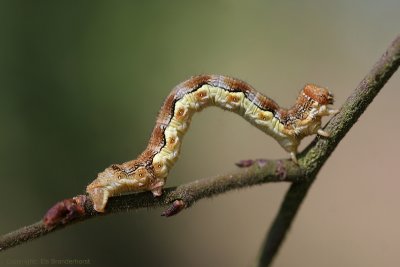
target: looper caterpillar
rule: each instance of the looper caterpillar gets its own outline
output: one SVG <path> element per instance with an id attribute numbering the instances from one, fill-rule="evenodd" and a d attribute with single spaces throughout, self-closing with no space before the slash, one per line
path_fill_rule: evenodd
<path id="1" fill-rule="evenodd" d="M 296 157 L 298 145 L 305 136 L 317 134 L 328 138 L 329 134 L 321 129 L 321 118 L 339 112 L 327 106 L 333 104 L 333 95 L 326 89 L 313 84 L 307 84 L 300 92 L 294 105 L 289 109 L 282 108 L 271 99 L 263 95 L 241 80 L 219 75 L 200 75 L 183 82 L 175 87 L 166 99 L 160 111 L 147 147 L 136 159 L 120 164 L 114 164 L 104 170 L 92 183 L 87 186 L 87 192 L 93 200 L 95 210 L 103 213 L 109 197 L 129 192 L 150 191 L 156 196 L 160 196 L 170 169 L 178 159 L 182 139 L 188 128 L 193 114 L 208 106 L 216 106 L 237 113 L 256 127 L 274 138 L 290 155 L 293 161 L 297 163 Z"/>

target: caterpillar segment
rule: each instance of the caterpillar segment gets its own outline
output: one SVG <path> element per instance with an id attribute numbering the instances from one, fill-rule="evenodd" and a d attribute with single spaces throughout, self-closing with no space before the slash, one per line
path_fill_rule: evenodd
<path id="1" fill-rule="evenodd" d="M 114 164 L 104 170 L 92 183 L 87 186 L 87 192 L 93 200 L 95 211 L 104 212 L 108 199 L 113 196 L 140 191 L 151 191 L 154 196 L 160 196 L 169 172 L 178 158 L 183 137 L 189 127 L 193 114 L 200 111 L 208 106 L 215 106 L 238 114 L 262 131 L 271 136 L 289 153 L 293 161 L 297 163 L 296 157 L 298 145 L 305 136 L 316 134 L 326 137 L 330 134 L 321 129 L 321 118 L 339 112 L 329 107 L 333 102 L 333 95 L 326 89 L 313 84 L 307 84 L 300 92 L 294 105 L 289 109 L 281 108 L 271 99 L 263 95 L 246 83 L 234 78 L 218 75 L 199 75 L 191 78 L 175 87 L 165 101 L 160 111 L 147 147 L 136 159 L 120 164 Z"/>

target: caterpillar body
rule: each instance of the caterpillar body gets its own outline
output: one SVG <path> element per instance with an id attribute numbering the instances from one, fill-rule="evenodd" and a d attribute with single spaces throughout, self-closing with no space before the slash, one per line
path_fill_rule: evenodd
<path id="1" fill-rule="evenodd" d="M 290 155 L 293 161 L 297 163 L 296 152 L 301 139 L 308 135 L 317 134 L 327 137 L 330 135 L 321 129 L 321 118 L 339 112 L 327 106 L 333 104 L 333 94 L 326 89 L 313 84 L 307 84 L 300 92 L 294 105 L 289 109 L 282 108 L 271 99 L 263 95 L 246 83 L 234 78 L 218 75 L 199 75 L 191 78 L 176 86 L 169 95 L 162 106 L 157 119 L 147 147 L 136 159 L 120 164 L 114 164 L 104 170 L 92 183 L 87 186 L 87 192 L 93 200 L 94 209 L 99 212 L 104 212 L 109 197 L 131 192 L 150 191 L 156 196 L 160 196 L 170 170 L 178 159 L 182 138 L 188 129 L 193 114 L 208 106 L 216 106 L 237 113 L 253 125 L 274 138 Z"/>

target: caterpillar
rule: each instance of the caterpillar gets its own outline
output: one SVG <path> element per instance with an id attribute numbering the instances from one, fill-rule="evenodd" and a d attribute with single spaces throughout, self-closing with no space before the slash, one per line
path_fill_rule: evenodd
<path id="1" fill-rule="evenodd" d="M 147 147 L 136 159 L 120 164 L 114 164 L 104 170 L 92 183 L 87 186 L 87 192 L 93 201 L 94 209 L 99 212 L 104 212 L 109 197 L 131 192 L 150 191 L 156 196 L 160 196 L 170 170 L 178 158 L 183 137 L 188 129 L 193 114 L 200 111 L 208 106 L 215 106 L 238 114 L 262 131 L 271 136 L 290 154 L 292 160 L 297 164 L 297 149 L 301 141 L 305 136 L 317 134 L 328 138 L 329 134 L 321 129 L 321 117 L 338 113 L 338 111 L 327 106 L 334 102 L 333 94 L 326 89 L 313 84 L 306 84 L 300 92 L 294 105 L 289 109 L 281 108 L 276 102 L 260 93 L 245 82 L 238 79 L 220 75 L 201 75 L 192 77 L 176 86 L 169 95 L 162 106 L 157 119 Z"/>

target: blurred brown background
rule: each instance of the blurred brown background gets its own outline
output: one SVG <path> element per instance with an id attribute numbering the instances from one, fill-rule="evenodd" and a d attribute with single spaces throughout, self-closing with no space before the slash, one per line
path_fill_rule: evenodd
<path id="1" fill-rule="evenodd" d="M 400 1 L 306 1 L 279 3 L 275 1 L 153 1 L 147 4 L 119 1 L 0 1 L 0 187 L 0 232 L 4 233 L 38 220 L 54 202 L 84 192 L 85 186 L 95 178 L 97 173 L 112 163 L 119 163 L 132 159 L 145 147 L 161 103 L 175 85 L 193 75 L 204 73 L 225 74 L 243 79 L 284 106 L 290 106 L 305 83 L 312 82 L 328 87 L 334 92 L 337 100 L 334 106 L 339 107 L 400 31 Z M 400 74 L 396 73 L 335 151 L 323 169 L 308 196 L 275 262 L 276 266 L 399 266 L 400 226 L 400 181 L 395 165 L 399 163 L 399 122 Z M 265 234 L 280 204 L 289 184 L 267 184 L 200 201 L 192 208 L 171 219 L 160 218 L 161 210 L 145 210 L 90 220 L 0 254 L 0 266 L 22 259 L 89 259 L 93 266 L 254 266 Z M 288 156 L 273 139 L 265 135 L 236 115 L 211 108 L 195 116 L 191 129 L 185 138 L 181 158 L 169 177 L 168 186 L 175 185 L 233 170 L 238 160 L 252 158 L 279 158 Z"/>

